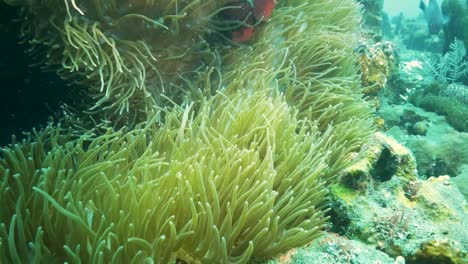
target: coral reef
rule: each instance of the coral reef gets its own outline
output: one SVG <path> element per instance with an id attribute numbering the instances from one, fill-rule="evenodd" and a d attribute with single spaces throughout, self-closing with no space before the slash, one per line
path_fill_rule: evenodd
<path id="1" fill-rule="evenodd" d="M 378 131 L 374 136 L 362 149 L 357 161 L 350 167 L 343 171 L 340 180 L 343 186 L 357 190 L 367 192 L 370 186 L 361 184 L 372 184 L 373 180 L 381 181 L 383 182 L 389 180 L 393 175 L 397 175 L 402 179 L 409 181 L 415 180 L 417 176 L 415 159 L 411 153 L 405 148 L 399 144 L 393 139 Z"/>
<path id="2" fill-rule="evenodd" d="M 445 24 L 443 29 L 444 31 L 444 52 L 447 52 L 449 50 L 449 46 L 456 38 L 461 40 L 465 43 L 468 43 L 468 31 L 466 27 L 468 23 L 468 3 L 463 3 L 463 0 L 444 0 L 441 5 L 442 12 L 448 21 Z"/>
<path id="3" fill-rule="evenodd" d="M 467 52 L 463 41 L 456 39 L 450 44 L 450 50 L 445 53 L 444 56 L 438 57 L 433 57 L 432 60 L 426 61 L 424 69 L 430 74 L 427 75 L 432 75 L 435 80 L 446 86 L 453 83 L 458 82 L 462 82 L 468 75 L 468 61 L 465 59 Z"/>
<path id="4" fill-rule="evenodd" d="M 348 236 L 370 244 L 392 257 L 401 256 L 410 263 L 464 263 L 468 262 L 467 233 L 465 226 L 468 216 L 466 212 L 466 201 L 447 175 L 425 180 L 417 180 L 415 169 L 410 173 L 398 173 L 398 167 L 403 165 L 402 161 L 406 160 L 409 152 L 402 146 L 389 139 L 377 134 L 377 148 L 385 141 L 387 146 L 391 146 L 393 158 L 385 158 L 383 150 L 379 159 L 385 159 L 389 166 L 383 166 L 377 162 L 369 168 L 365 168 L 361 171 L 373 171 L 372 178 L 361 177 L 355 186 L 368 186 L 367 192 L 363 192 L 347 184 L 342 183 L 332 189 L 332 219 L 338 223 L 334 225 L 337 231 Z M 390 167 L 394 173 L 390 175 L 380 172 L 382 167 Z M 413 169 L 415 162 L 412 158 L 408 167 Z M 362 151 L 373 153 L 370 148 Z M 374 156 L 370 155 L 370 162 Z"/>
<path id="5" fill-rule="evenodd" d="M 377 95 L 386 85 L 392 75 L 396 74 L 399 64 L 399 59 L 393 43 L 386 41 L 378 42 L 374 44 L 366 43 L 361 43 L 358 50 L 360 54 L 359 57 L 359 63 L 360 67 L 362 84 L 364 88 L 363 93 L 376 101 L 375 104 L 378 104 Z"/>
<path id="6" fill-rule="evenodd" d="M 411 150 L 417 161 L 418 174 L 420 178 L 427 178 L 432 176 L 445 175 L 449 175 L 453 177 L 463 173 L 463 167 L 468 165 L 468 149 L 461 147 L 468 144 L 468 134 L 457 131 L 448 124 L 448 120 L 444 117 L 424 110 L 409 104 L 401 105 L 385 106 L 379 110 L 380 115 L 386 120 L 386 126 L 387 134 L 392 136 Z M 417 123 L 422 123 L 426 124 L 427 132 L 423 135 L 412 133 Z"/>
<path id="7" fill-rule="evenodd" d="M 451 83 L 453 84 L 450 84 L 440 92 L 441 95 L 450 98 L 454 99 L 466 105 L 468 105 L 468 86 L 461 84 Z"/>
<path id="8" fill-rule="evenodd" d="M 450 97 L 444 96 L 442 91 L 446 88 L 437 83 L 433 83 L 422 90 L 416 91 L 410 95 L 409 100 L 413 105 L 420 107 L 429 111 L 432 111 L 441 115 L 445 116 L 450 125 L 457 130 L 463 132 L 468 132 L 468 105 L 458 100 L 453 98 L 453 94 L 450 94 Z"/>
<path id="9" fill-rule="evenodd" d="M 376 249 L 371 245 L 367 245 L 364 243 L 341 236 L 335 233 L 326 233 L 326 234 L 309 245 L 305 247 L 297 249 L 294 249 L 274 260 L 265 263 L 268 264 L 282 264 L 289 263 L 293 264 L 310 263 L 317 260 L 324 264 L 370 263 L 395 264 L 404 264 L 404 262 L 398 262 L 401 258 L 401 257 L 394 259 L 390 257 L 386 254 Z"/>
<path id="10" fill-rule="evenodd" d="M 442 56 L 432 56 L 432 59 L 428 60 L 431 55 L 421 54 L 418 56 L 411 52 L 407 52 L 401 56 L 402 60 L 398 71 L 393 74 L 388 83 L 387 89 L 384 90 L 385 96 L 382 100 L 384 103 L 395 104 L 410 103 L 426 110 L 435 112 L 446 117 L 449 123 L 456 129 L 461 132 L 468 131 L 468 122 L 466 98 L 468 93 L 467 88 L 464 84 L 468 75 L 466 56 L 466 51 L 463 42 L 456 40 L 452 43 L 450 51 Z M 421 128 L 425 124 L 418 124 Z M 418 133 L 416 128 L 413 132 Z"/>
<path id="11" fill-rule="evenodd" d="M 429 84 L 428 78 L 426 78 L 426 74 L 423 68 L 424 63 L 420 60 L 416 59 L 413 54 L 409 55 L 404 52 L 400 57 L 401 61 L 398 66 L 392 74 L 389 79 L 386 87 L 383 91 L 380 98 L 381 102 L 391 104 L 399 104 L 406 103 L 409 95 L 415 91 L 420 89 Z"/>

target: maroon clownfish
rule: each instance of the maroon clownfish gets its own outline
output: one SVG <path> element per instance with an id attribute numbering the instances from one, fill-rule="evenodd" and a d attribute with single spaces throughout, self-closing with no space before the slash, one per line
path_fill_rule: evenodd
<path id="1" fill-rule="evenodd" d="M 238 9 L 230 11 L 228 17 L 232 20 L 244 21 L 250 25 L 243 26 L 231 32 L 231 41 L 238 43 L 243 43 L 248 41 L 254 36 L 255 32 L 255 25 L 259 22 L 266 22 L 271 16 L 276 4 L 275 0 L 238 0 L 233 2 L 229 3 L 229 5 L 237 5 L 240 7 Z"/>
<path id="2" fill-rule="evenodd" d="M 243 43 L 249 41 L 253 36 L 255 32 L 255 28 L 252 26 L 244 26 L 246 27 L 242 27 L 242 28 L 232 32 L 231 35 L 231 40 L 234 42 L 239 43 Z"/>
<path id="3" fill-rule="evenodd" d="M 256 19 L 260 21 L 268 21 L 268 20 L 271 16 L 276 4 L 274 0 L 254 0 L 253 3 L 253 14 Z"/>

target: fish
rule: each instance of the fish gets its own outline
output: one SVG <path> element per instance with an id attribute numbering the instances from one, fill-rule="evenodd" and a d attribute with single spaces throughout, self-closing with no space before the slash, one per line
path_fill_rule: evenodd
<path id="1" fill-rule="evenodd" d="M 275 0 L 255 0 L 253 3 L 253 16 L 259 21 L 268 21 L 272 14 L 276 4 Z"/>
<path id="2" fill-rule="evenodd" d="M 443 17 L 440 6 L 437 0 L 420 0 L 419 8 L 424 12 L 424 14 L 426 21 L 428 25 L 429 33 L 433 35 L 437 35 L 440 31 L 442 29 L 443 23 Z"/>
<path id="3" fill-rule="evenodd" d="M 227 8 L 220 13 L 223 20 L 229 21 L 234 24 L 238 23 L 240 27 L 230 30 L 230 37 L 233 42 L 240 43 L 245 43 L 252 39 L 255 34 L 255 28 L 261 24 L 268 21 L 271 16 L 276 5 L 275 0 L 235 0 L 229 2 Z"/>
<path id="4" fill-rule="evenodd" d="M 242 21 L 247 24 L 251 25 L 255 24 L 255 20 L 253 16 L 252 17 L 253 10 L 253 6 L 250 2 L 244 1 L 240 0 L 242 1 L 233 1 L 228 3 L 228 8 L 222 11 L 221 14 L 223 18 L 224 19 L 228 21 L 238 21 L 238 22 Z"/>
<path id="5" fill-rule="evenodd" d="M 242 28 L 232 32 L 231 36 L 231 40 L 234 42 L 239 43 L 244 43 L 248 41 L 254 36 L 255 32 L 255 28 L 253 27 L 242 27 Z"/>

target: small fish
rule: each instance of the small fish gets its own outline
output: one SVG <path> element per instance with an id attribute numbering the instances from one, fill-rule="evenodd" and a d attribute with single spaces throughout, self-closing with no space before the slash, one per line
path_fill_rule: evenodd
<path id="1" fill-rule="evenodd" d="M 231 39 L 233 42 L 242 43 L 247 42 L 252 39 L 255 33 L 255 27 L 262 23 L 267 21 L 271 16 L 276 4 L 275 0 L 235 0 L 228 2 L 228 8 L 220 12 L 220 16 L 226 21 L 230 21 L 234 23 L 238 22 L 240 26 L 232 30 L 229 30 Z"/>
<path id="2" fill-rule="evenodd" d="M 242 28 L 232 32 L 231 36 L 231 40 L 234 42 L 239 43 L 243 43 L 249 41 L 253 36 L 255 32 L 255 29 L 256 28 L 248 26 L 250 27 L 242 27 Z"/>
<path id="3" fill-rule="evenodd" d="M 256 19 L 260 21 L 268 21 L 268 20 L 271 16 L 276 4 L 274 0 L 255 0 L 253 3 L 253 14 Z"/>
<path id="4" fill-rule="evenodd" d="M 424 15 L 428 25 L 429 33 L 433 35 L 435 35 L 439 33 L 442 27 L 443 23 L 443 17 L 440 6 L 439 5 L 437 1 L 438 0 L 420 0 L 419 8 L 424 12 Z"/>
<path id="5" fill-rule="evenodd" d="M 252 17 L 253 7 L 250 2 L 242 1 L 238 1 L 240 0 L 228 3 L 229 8 L 222 11 L 221 14 L 224 19 L 230 21 L 243 21 L 248 24 L 254 24 L 255 20 L 253 16 Z"/>

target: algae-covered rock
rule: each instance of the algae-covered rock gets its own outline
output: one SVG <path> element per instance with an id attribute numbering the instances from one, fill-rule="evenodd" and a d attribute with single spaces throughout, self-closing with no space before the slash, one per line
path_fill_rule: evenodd
<path id="1" fill-rule="evenodd" d="M 363 88 L 363 93 L 375 101 L 375 104 L 378 104 L 378 100 L 375 100 L 379 92 L 385 87 L 391 76 L 397 73 L 399 63 L 399 59 L 394 44 L 388 41 L 378 42 L 374 44 L 368 42 L 371 40 L 366 41 L 362 40 L 358 50 L 360 54 L 359 57 L 359 63 Z"/>
<path id="2" fill-rule="evenodd" d="M 294 249 L 274 259 L 264 262 L 260 262 L 263 264 L 304 264 L 309 263 L 332 264 L 341 264 L 356 263 L 361 264 L 369 263 L 392 264 L 404 264 L 404 260 L 401 262 L 402 257 L 392 258 L 383 252 L 376 249 L 371 245 L 367 245 L 364 243 L 341 236 L 335 233 L 331 233 L 327 232 L 326 234 L 309 245 L 300 248 Z"/>
<path id="3" fill-rule="evenodd" d="M 468 201 L 468 164 L 466 164 L 460 167 L 460 173 L 453 178 L 452 177 L 452 181 L 456 184 L 460 191 L 465 197 Z"/>
<path id="4" fill-rule="evenodd" d="M 357 160 L 354 164 L 343 171 L 341 178 L 341 184 L 345 187 L 355 190 L 367 190 L 372 187 L 368 185 L 376 184 L 387 181 L 396 176 L 407 181 L 414 181 L 417 176 L 415 159 L 409 150 L 391 138 L 380 132 L 376 132 L 374 136 L 362 149 L 358 156 Z"/>
<path id="5" fill-rule="evenodd" d="M 409 164 L 399 162 L 406 159 L 404 153 L 410 153 L 407 149 L 398 144 L 399 148 L 388 148 L 388 153 L 400 153 L 400 158 L 389 159 L 390 163 L 375 162 L 376 158 L 381 156 L 382 143 L 374 140 L 374 148 L 368 147 L 365 153 L 370 153 L 368 163 L 361 161 L 361 166 L 352 165 L 342 179 L 343 182 L 332 188 L 332 209 L 331 218 L 334 224 L 333 230 L 372 245 L 392 257 L 402 256 L 411 263 L 466 263 L 468 259 L 468 232 L 466 225 L 468 218 L 466 201 L 455 185 L 450 181 L 450 177 L 446 176 L 424 180 L 416 179 L 414 158 Z M 350 172 L 359 175 L 369 175 L 371 171 L 377 174 L 370 177 L 359 177 L 360 184 L 349 185 Z M 392 174 L 388 174 L 388 167 L 398 168 L 402 166 L 409 166 L 405 171 L 414 173 L 397 173 L 398 169 L 394 169 Z M 367 186 L 366 192 L 360 191 L 359 186 Z M 380 151 L 368 151 L 372 149 Z"/>
<path id="6" fill-rule="evenodd" d="M 379 111 L 380 115 L 385 119 L 386 123 L 387 134 L 391 135 L 404 145 L 410 149 L 416 159 L 419 177 L 423 178 L 427 178 L 431 176 L 446 175 L 453 177 L 463 172 L 463 166 L 468 165 L 468 148 L 464 147 L 468 145 L 468 134 L 456 130 L 449 125 L 447 118 L 408 104 L 402 105 L 394 105 L 382 107 Z M 422 135 L 411 133 L 419 122 L 423 122 L 426 126 L 426 133 Z"/>
<path id="7" fill-rule="evenodd" d="M 468 132 L 468 105 L 457 101 L 457 100 L 448 97 L 436 95 L 427 95 L 416 98 L 417 95 L 413 95 L 411 102 L 415 103 L 414 104 L 430 111 L 433 111 L 439 114 L 446 116 L 447 120 L 453 127 L 459 131 L 464 132 Z"/>

